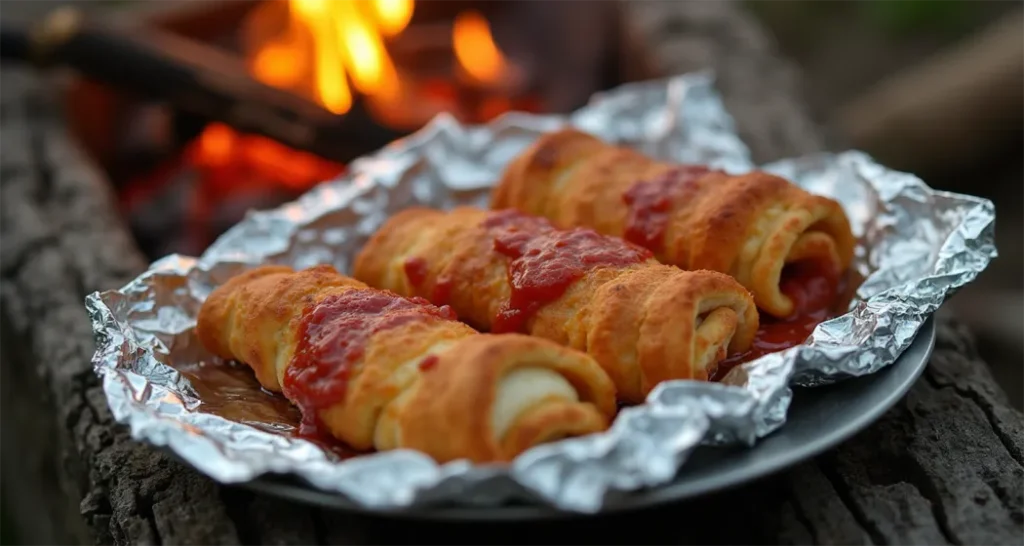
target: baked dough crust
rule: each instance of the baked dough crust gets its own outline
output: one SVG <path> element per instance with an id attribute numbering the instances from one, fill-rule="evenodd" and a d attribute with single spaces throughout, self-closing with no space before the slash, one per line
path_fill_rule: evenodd
<path id="1" fill-rule="evenodd" d="M 542 306 L 525 325 L 525 332 L 587 353 L 600 363 L 614 381 L 620 400 L 631 403 L 641 402 L 659 382 L 671 379 L 707 380 L 727 355 L 744 351 L 751 345 L 760 321 L 751 294 L 729 276 L 711 271 L 684 271 L 651 259 L 621 267 L 596 267 L 588 271 L 556 299 Z M 482 225 L 494 212 L 461 206 L 448 212 L 424 208 L 410 208 L 397 213 L 377 231 L 355 259 L 354 276 L 370 285 L 408 296 L 415 296 L 450 305 L 464 322 L 484 332 L 493 329 L 497 315 L 512 295 L 508 257 L 495 250 L 494 233 Z M 412 282 L 406 269 L 410 259 L 422 262 L 421 282 Z"/>
<path id="2" fill-rule="evenodd" d="M 813 261 L 838 276 L 850 266 L 854 253 L 855 239 L 845 212 L 836 201 L 812 194 L 782 178 L 764 172 L 756 171 L 736 176 L 712 171 L 676 185 L 668 184 L 663 195 L 668 201 L 664 231 L 652 244 L 637 242 L 653 251 L 659 261 L 688 270 L 707 269 L 729 274 L 750 290 L 759 308 L 771 315 L 784 318 L 794 313 L 794 302 L 779 290 L 784 265 L 800 261 Z M 668 176 L 681 165 L 659 162 L 630 149 L 610 145 L 588 134 L 570 129 L 544 135 L 509 165 L 492 194 L 492 209 L 512 208 L 544 217 L 560 228 L 586 226 L 604 234 L 627 238 L 631 209 L 624 196 L 638 183 Z"/>
<path id="3" fill-rule="evenodd" d="M 304 406 L 287 386 L 286 370 L 296 364 L 296 350 L 316 308 L 333 302 L 336 314 L 350 311 L 336 306 L 347 299 L 370 298 L 390 304 L 381 313 L 418 312 L 408 299 L 369 287 L 325 265 L 297 271 L 281 266 L 263 266 L 236 276 L 212 292 L 198 313 L 197 334 L 205 348 L 221 358 L 238 360 L 250 366 L 263 387 L 286 396 L 306 413 L 311 412 L 328 433 L 358 450 L 410 448 L 424 452 L 441 462 L 464 458 L 477 462 L 507 461 L 538 443 L 605 430 L 616 410 L 614 384 L 590 357 L 546 340 L 515 334 L 480 334 L 425 302 L 418 303 L 425 311 L 386 329 L 369 330 L 357 359 L 353 361 L 344 391 L 324 405 Z M 325 330 L 332 328 L 329 315 L 320 322 Z"/>

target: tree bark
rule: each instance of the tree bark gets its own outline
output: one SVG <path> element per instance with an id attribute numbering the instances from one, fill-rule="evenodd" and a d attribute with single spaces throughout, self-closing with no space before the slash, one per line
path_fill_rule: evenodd
<path id="1" fill-rule="evenodd" d="M 70 140 L 44 83 L 25 71 L 4 69 L 0 78 L 3 164 L 0 173 L 0 298 L 2 345 L 4 509 L 16 523 L 19 542 L 141 544 L 475 542 L 571 542 L 736 543 L 1019 544 L 1024 533 L 1024 417 L 1010 406 L 976 352 L 970 335 L 956 323 L 940 322 L 937 346 L 926 373 L 904 400 L 863 433 L 819 457 L 774 476 L 726 492 L 637 513 L 528 525 L 415 523 L 331 512 L 219 485 L 151 447 L 132 441 L 125 427 L 113 422 L 90 361 L 95 347 L 82 299 L 90 292 L 122 286 L 146 266 L 118 214 L 107 183 Z M 726 101 L 759 160 L 822 149 L 823 137 L 804 114 L 784 63 L 774 58 L 764 34 L 729 4 L 699 1 L 648 28 L 682 26 L 694 45 L 712 52 L 699 60 L 717 68 Z"/>

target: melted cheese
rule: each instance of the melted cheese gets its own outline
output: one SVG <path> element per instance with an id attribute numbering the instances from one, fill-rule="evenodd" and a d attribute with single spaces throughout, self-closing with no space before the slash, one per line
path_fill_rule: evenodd
<path id="1" fill-rule="evenodd" d="M 491 420 L 493 434 L 498 441 L 505 435 L 521 414 L 546 398 L 557 398 L 573 402 L 578 401 L 578 394 L 569 382 L 556 372 L 542 368 L 519 368 L 511 371 L 504 376 L 498 384 L 496 396 L 492 407 Z"/>
<path id="2" fill-rule="evenodd" d="M 707 314 L 696 328 L 694 348 L 693 370 L 706 369 L 726 356 L 728 347 L 737 329 L 739 318 L 736 312 L 728 307 L 720 307 Z"/>

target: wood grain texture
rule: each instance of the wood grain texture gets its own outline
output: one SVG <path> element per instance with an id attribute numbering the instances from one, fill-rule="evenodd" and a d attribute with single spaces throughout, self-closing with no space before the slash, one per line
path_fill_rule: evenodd
<path id="1" fill-rule="evenodd" d="M 941 321 L 935 353 L 924 376 L 895 408 L 863 433 L 812 461 L 731 491 L 639 513 L 530 525 L 463 525 L 405 522 L 332 513 L 216 484 L 156 450 L 131 440 L 125 428 L 114 424 L 90 362 L 95 345 L 82 300 L 90 292 L 120 286 L 146 267 L 113 206 L 109 187 L 68 139 L 59 113 L 52 108 L 46 85 L 24 72 L 5 68 L 0 75 L 3 161 L 0 165 L 0 297 L 2 344 L 4 510 L 35 516 L 18 520 L 21 541 L 133 544 L 321 544 L 541 542 L 619 543 L 1021 544 L 1024 533 L 1024 416 L 1010 407 L 976 352 L 971 336 L 959 325 Z M 729 4 L 698 1 L 672 16 L 684 34 L 711 54 L 704 60 L 730 76 L 719 81 L 741 129 L 760 159 L 819 150 L 824 139 L 802 113 L 792 87 L 770 88 L 781 62 L 773 59 L 763 34 Z"/>

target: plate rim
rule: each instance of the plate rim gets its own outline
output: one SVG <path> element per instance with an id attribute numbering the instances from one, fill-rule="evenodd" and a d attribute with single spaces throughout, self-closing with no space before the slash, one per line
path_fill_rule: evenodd
<path id="1" fill-rule="evenodd" d="M 904 364 L 908 354 L 920 353 L 905 378 L 878 403 L 839 427 L 833 428 L 815 440 L 759 465 L 747 465 L 737 470 L 698 479 L 696 487 L 692 481 L 681 483 L 678 476 L 667 484 L 627 494 L 622 501 L 592 514 L 567 511 L 546 505 L 482 506 L 426 506 L 407 508 L 385 509 L 362 506 L 338 493 L 321 490 L 292 477 L 279 474 L 263 475 L 246 482 L 235 485 L 258 492 L 334 510 L 371 516 L 410 520 L 455 521 L 473 522 L 572 519 L 637 511 L 726 490 L 775 473 L 817 455 L 857 434 L 879 418 L 904 396 L 923 373 L 933 352 L 937 335 L 934 312 L 932 312 L 917 331 L 913 340 L 902 352 L 895 362 L 879 372 L 860 377 L 869 380 L 878 373 Z M 786 425 L 769 435 L 785 434 Z"/>

